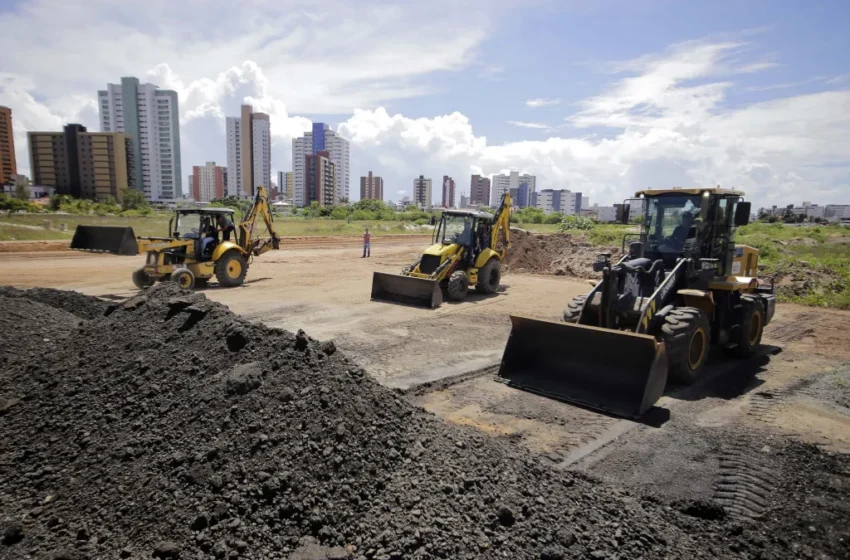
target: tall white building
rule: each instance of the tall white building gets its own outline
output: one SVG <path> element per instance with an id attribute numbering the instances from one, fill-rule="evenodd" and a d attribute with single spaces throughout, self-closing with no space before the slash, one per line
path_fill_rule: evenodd
<path id="1" fill-rule="evenodd" d="M 269 115 L 253 111 L 251 105 L 242 105 L 240 117 L 227 117 L 226 124 L 228 182 L 227 195 L 247 198 L 251 197 L 259 185 L 269 189 L 271 185 L 271 144 Z"/>
<path id="2" fill-rule="evenodd" d="M 179 115 L 178 98 L 176 92 L 169 90 L 161 90 L 154 84 L 142 84 L 135 77 L 123 77 L 120 84 L 107 84 L 107 89 L 98 91 L 98 102 L 101 132 L 122 132 L 131 140 L 135 166 L 135 188 L 142 190 L 148 201 L 170 201 L 182 198 L 182 176 L 180 154 Z"/>
<path id="3" fill-rule="evenodd" d="M 264 186 L 269 191 L 271 184 L 271 148 L 270 125 L 269 115 L 262 113 L 252 113 L 252 120 L 253 187 L 255 192 L 257 187 Z"/>
<path id="4" fill-rule="evenodd" d="M 583 197 L 581 193 L 574 193 L 566 189 L 543 189 L 537 193 L 536 200 L 536 207 L 540 209 L 546 214 L 556 212 L 566 215 L 579 214 L 582 207 L 581 205 Z"/>
<path id="5" fill-rule="evenodd" d="M 328 151 L 329 158 L 335 167 L 337 204 L 343 200 L 350 200 L 350 146 L 348 141 L 332 130 L 325 123 L 314 123 L 311 131 L 307 132 L 301 137 L 293 139 L 292 149 L 293 189 L 294 205 L 299 206 L 305 206 L 305 166 L 306 156 L 315 154 L 321 151 Z"/>
<path id="6" fill-rule="evenodd" d="M 519 175 L 517 171 L 512 171 L 508 174 L 494 175 L 491 181 L 491 207 L 496 208 L 501 201 L 502 194 L 509 191 L 514 199 L 513 206 L 520 206 L 520 186 L 524 184 L 528 186 L 525 192 L 525 204 L 522 206 L 529 206 L 536 191 L 536 176 L 525 174 Z"/>
<path id="7" fill-rule="evenodd" d="M 227 188 L 227 196 L 238 196 L 243 191 L 242 186 L 241 159 L 241 119 L 238 117 L 226 117 L 227 164 L 228 177 Z"/>
<path id="8" fill-rule="evenodd" d="M 421 175 L 418 178 L 414 179 L 413 188 L 414 197 L 413 201 L 420 209 L 430 209 L 432 206 L 432 180 Z"/>

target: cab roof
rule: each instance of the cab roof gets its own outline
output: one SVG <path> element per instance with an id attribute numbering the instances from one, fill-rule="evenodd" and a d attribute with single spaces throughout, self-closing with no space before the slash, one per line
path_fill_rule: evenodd
<path id="1" fill-rule="evenodd" d="M 469 210 L 445 210 L 442 214 L 453 216 L 471 217 L 476 218 L 493 220 L 493 215 L 489 213 Z"/>
<path id="2" fill-rule="evenodd" d="M 177 213 L 182 214 L 207 214 L 211 215 L 224 214 L 232 214 L 236 211 L 232 208 L 224 207 L 215 207 L 211 208 L 183 208 L 177 209 Z"/>
<path id="3" fill-rule="evenodd" d="M 745 196 L 742 191 L 728 189 L 724 189 L 717 187 L 706 188 L 696 187 L 688 188 L 674 187 L 669 189 L 647 189 L 636 192 L 635 196 L 641 196 L 648 197 L 673 194 L 701 195 L 707 192 L 716 195 L 726 195 Z"/>

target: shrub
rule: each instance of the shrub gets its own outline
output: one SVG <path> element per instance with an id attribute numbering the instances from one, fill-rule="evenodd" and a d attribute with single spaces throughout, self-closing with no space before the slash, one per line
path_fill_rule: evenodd
<path id="1" fill-rule="evenodd" d="M 591 219 L 584 216 L 572 215 L 568 215 L 563 217 L 557 229 L 562 232 L 577 230 L 592 230 L 594 227 L 594 223 Z"/>

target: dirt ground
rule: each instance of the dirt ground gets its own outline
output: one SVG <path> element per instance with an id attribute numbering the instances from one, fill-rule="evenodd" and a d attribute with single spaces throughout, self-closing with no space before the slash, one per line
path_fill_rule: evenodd
<path id="1" fill-rule="evenodd" d="M 382 384 L 405 391 L 411 401 L 450 422 L 470 426 L 546 458 L 556 468 L 577 471 L 671 503 L 717 503 L 742 520 L 767 515 L 778 496 L 800 490 L 799 465 L 815 473 L 826 466 L 808 450 L 821 450 L 828 457 L 848 457 L 850 446 L 850 312 L 781 304 L 763 339 L 771 353 L 749 362 L 732 362 L 713 355 L 706 377 L 694 387 L 671 389 L 641 423 L 617 418 L 515 390 L 494 380 L 494 373 L 510 331 L 510 313 L 555 320 L 572 296 L 588 291 L 588 281 L 560 275 L 540 275 L 512 272 L 504 273 L 499 293 L 488 297 L 473 295 L 463 303 L 446 303 L 434 310 L 369 301 L 372 272 L 393 272 L 413 261 L 425 243 L 421 240 L 374 238 L 371 259 L 361 259 L 357 241 L 294 240 L 284 250 L 265 254 L 252 263 L 245 286 L 233 289 L 208 288 L 204 293 L 243 317 L 288 330 L 302 329 L 318 340 L 331 340 Z M 112 300 L 122 300 L 136 293 L 129 276 L 143 258 L 64 252 L 0 253 L 0 285 L 70 289 Z M 820 476 L 805 488 L 850 486 L 849 472 Z"/>

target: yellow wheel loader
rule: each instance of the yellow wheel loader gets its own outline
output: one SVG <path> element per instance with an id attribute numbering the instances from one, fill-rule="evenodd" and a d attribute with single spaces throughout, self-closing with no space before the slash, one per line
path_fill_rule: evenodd
<path id="1" fill-rule="evenodd" d="M 643 207 L 643 223 L 638 240 L 629 244 L 628 252 L 614 264 L 607 253 L 599 255 L 593 269 L 602 274 L 602 279 L 588 294 L 577 296 L 565 309 L 562 323 L 511 315 L 512 328 L 498 375 L 513 386 L 621 416 L 636 417 L 645 413 L 662 395 L 669 376 L 683 385 L 695 382 L 703 371 L 711 344 L 720 346 L 736 357 L 750 357 L 759 349 L 763 330 L 775 313 L 774 281 L 757 278 L 758 250 L 748 246 L 734 245 L 735 227 L 749 223 L 750 203 L 743 201 L 743 193 L 719 188 L 677 189 L 638 191 Z M 627 236 L 623 240 L 624 254 Z"/>
<path id="2" fill-rule="evenodd" d="M 132 281 L 139 289 L 148 287 L 159 281 L 173 281 L 186 289 L 206 285 L 213 276 L 223 286 L 230 287 L 242 285 L 252 258 L 272 249 L 279 249 L 279 239 L 274 229 L 273 219 L 265 188 L 261 186 L 257 190 L 251 205 L 242 221 L 234 226 L 235 240 L 224 239 L 229 235 L 215 232 L 220 218 L 232 224 L 234 210 L 230 208 L 179 208 L 169 223 L 168 237 L 136 237 L 131 227 L 77 226 L 70 248 L 127 255 L 147 254 L 146 263 L 132 274 Z M 264 221 L 268 236 L 258 236 L 256 229 L 258 216 Z"/>
<path id="3" fill-rule="evenodd" d="M 491 294 L 498 290 L 501 277 L 501 263 L 510 247 L 509 238 L 511 203 L 510 193 L 506 193 L 502 198 L 499 208 L 494 215 L 482 212 L 455 210 L 444 211 L 432 237 L 432 245 L 425 250 L 421 258 L 398 274 L 374 272 L 371 295 L 372 299 L 436 308 L 443 302 L 441 291 L 445 290 L 450 300 L 457 301 L 465 299 L 471 285 L 480 293 Z"/>

